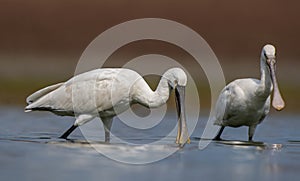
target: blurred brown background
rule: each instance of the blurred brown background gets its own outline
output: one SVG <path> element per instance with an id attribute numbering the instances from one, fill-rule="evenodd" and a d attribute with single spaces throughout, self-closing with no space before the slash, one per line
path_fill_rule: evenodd
<path id="1" fill-rule="evenodd" d="M 173 20 L 188 26 L 200 34 L 209 44 L 219 59 L 224 71 L 227 82 L 239 77 L 259 77 L 259 57 L 262 46 L 267 43 L 273 43 L 277 49 L 277 74 L 280 87 L 287 104 L 286 111 L 297 111 L 300 106 L 298 92 L 300 87 L 299 78 L 299 64 L 300 52 L 298 43 L 300 39 L 300 20 L 300 1 L 258 0 L 249 1 L 233 0 L 226 1 L 208 0 L 189 0 L 185 1 L 169 0 L 151 1 L 129 0 L 95 0 L 83 1 L 61 0 L 44 1 L 30 0 L 26 1 L 18 0 L 0 0 L 0 59 L 1 63 L 0 72 L 0 104 L 5 105 L 25 104 L 25 97 L 37 89 L 49 84 L 66 80 L 73 75 L 77 62 L 85 48 L 94 38 L 107 29 L 122 22 L 138 18 L 163 18 Z M 133 42 L 120 49 L 110 58 L 110 62 L 105 66 L 112 67 L 120 67 L 128 60 L 137 56 L 148 53 L 157 53 L 170 56 L 187 66 L 193 74 L 193 78 L 198 80 L 198 84 L 205 103 L 209 108 L 209 89 L 204 75 L 200 67 L 194 66 L 192 58 L 183 51 L 172 45 L 155 41 Z"/>

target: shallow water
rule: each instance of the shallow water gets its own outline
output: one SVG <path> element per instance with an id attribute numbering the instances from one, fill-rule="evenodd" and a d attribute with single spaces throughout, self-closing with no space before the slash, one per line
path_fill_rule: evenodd
<path id="1" fill-rule="evenodd" d="M 112 130 L 115 135 L 125 141 L 135 144 L 148 143 L 153 145 L 130 145 L 120 142 L 113 137 L 111 144 L 102 143 L 103 135 L 96 136 L 98 129 L 92 130 L 91 138 L 94 147 L 87 143 L 79 129 L 70 136 L 71 140 L 66 141 L 58 138 L 72 123 L 73 119 L 69 117 L 60 117 L 47 113 L 24 113 L 21 107 L 1 107 L 0 114 L 0 180 L 108 180 L 184 180 L 287 180 L 298 180 L 300 165 L 300 127 L 299 115 L 290 115 L 286 113 L 272 113 L 257 129 L 254 139 L 258 142 L 252 143 L 247 142 L 247 128 L 226 128 L 222 136 L 226 141 L 213 142 L 203 150 L 198 150 L 198 145 L 203 129 L 205 117 L 201 117 L 199 122 L 191 137 L 191 143 L 180 149 L 173 143 L 176 137 L 170 136 L 165 137 L 175 125 L 176 116 L 172 113 L 167 115 L 167 120 L 152 129 L 142 131 L 128 128 L 118 120 L 114 122 Z M 159 155 L 175 149 L 175 153 L 164 159 L 150 164 L 136 165 L 121 163 L 110 159 L 96 151 L 97 149 L 117 155 L 121 158 L 137 159 L 142 152 L 149 151 Z M 164 137 L 165 141 L 159 144 L 154 142 Z"/>

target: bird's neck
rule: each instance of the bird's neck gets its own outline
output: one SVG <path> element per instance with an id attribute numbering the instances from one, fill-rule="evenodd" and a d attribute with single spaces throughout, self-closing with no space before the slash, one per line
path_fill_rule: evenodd
<path id="1" fill-rule="evenodd" d="M 154 108 L 159 107 L 167 102 L 168 99 L 170 94 L 170 90 L 169 86 L 168 81 L 166 78 L 162 77 L 155 91 L 152 90 L 144 80 L 141 81 L 137 87 L 138 87 L 137 91 L 135 93 L 134 98 L 136 102 L 150 108 Z"/>
<path id="2" fill-rule="evenodd" d="M 261 77 L 260 84 L 258 89 L 258 93 L 262 95 L 265 95 L 267 97 L 269 96 L 271 92 L 273 87 L 271 78 L 270 73 L 270 71 L 265 61 L 261 58 L 260 64 L 261 72 Z"/>
<path id="3" fill-rule="evenodd" d="M 162 77 L 154 93 L 156 98 L 158 97 L 159 100 L 157 106 L 161 106 L 161 105 L 166 103 L 169 98 L 170 92 L 171 91 L 170 87 L 168 83 L 168 80 L 166 78 Z"/>

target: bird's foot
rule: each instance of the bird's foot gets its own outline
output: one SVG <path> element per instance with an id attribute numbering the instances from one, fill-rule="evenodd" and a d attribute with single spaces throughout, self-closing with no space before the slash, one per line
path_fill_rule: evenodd
<path id="1" fill-rule="evenodd" d="M 68 138 L 62 135 L 62 136 L 57 137 L 60 139 L 63 139 L 67 140 Z"/>
<path id="2" fill-rule="evenodd" d="M 254 137 L 250 136 L 249 135 L 248 142 L 254 142 L 253 139 L 253 138 Z"/>
<path id="3" fill-rule="evenodd" d="M 220 141 L 224 140 L 220 137 L 216 137 L 211 140 L 215 141 Z"/>

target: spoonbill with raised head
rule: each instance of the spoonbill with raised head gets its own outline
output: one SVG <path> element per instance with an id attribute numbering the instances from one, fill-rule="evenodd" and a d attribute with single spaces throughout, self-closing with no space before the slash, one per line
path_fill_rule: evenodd
<path id="1" fill-rule="evenodd" d="M 214 124 L 221 126 L 220 130 L 214 140 L 221 140 L 221 135 L 223 131 L 226 126 L 233 127 L 248 126 L 248 140 L 252 141 L 255 130 L 257 125 L 261 123 L 269 112 L 270 108 L 270 99 L 273 89 L 273 97 L 272 106 L 278 111 L 282 110 L 285 106 L 285 104 L 280 93 L 277 82 L 275 73 L 276 69 L 275 65 L 276 63 L 275 57 L 276 51 L 273 45 L 268 44 L 263 47 L 261 54 L 260 61 L 260 66 L 261 76 L 260 80 L 251 78 L 242 79 L 238 79 L 233 81 L 226 86 L 221 92 L 215 106 Z"/>

